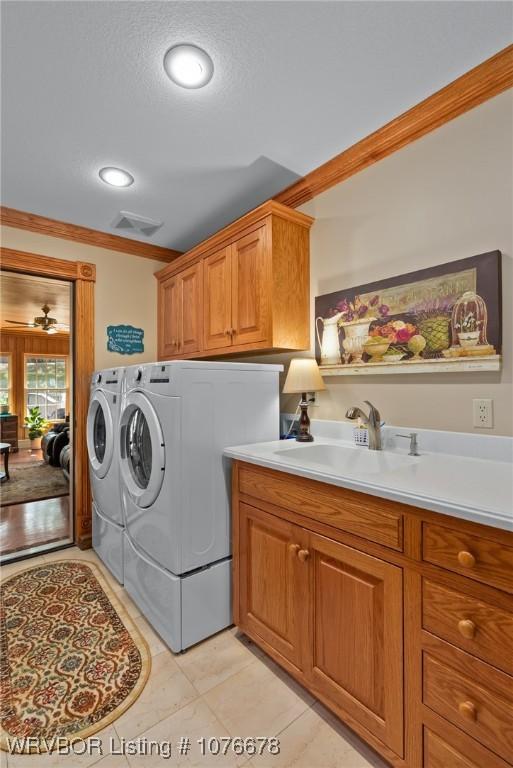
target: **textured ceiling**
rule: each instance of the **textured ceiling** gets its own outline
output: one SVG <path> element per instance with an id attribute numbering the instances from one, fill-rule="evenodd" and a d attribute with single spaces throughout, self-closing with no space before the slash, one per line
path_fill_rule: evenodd
<path id="1" fill-rule="evenodd" d="M 112 2 L 2 2 L 2 204 L 108 232 L 120 209 L 165 222 L 148 241 L 182 251 L 259 203 L 512 42 L 512 3 L 506 2 Z M 214 77 L 205 89 L 181 90 L 166 77 L 162 65 L 163 55 L 172 44 L 191 41 L 207 49 L 215 63 Z M 137 179 L 133 186 L 123 190 L 106 187 L 97 177 L 98 168 L 112 164 L 128 169 Z M 123 230 L 118 233 L 145 241 L 145 236 Z"/>

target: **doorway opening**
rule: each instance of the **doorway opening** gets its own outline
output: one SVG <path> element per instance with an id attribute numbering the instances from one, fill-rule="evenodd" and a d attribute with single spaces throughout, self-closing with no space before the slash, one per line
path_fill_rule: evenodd
<path id="1" fill-rule="evenodd" d="M 73 543 L 73 314 L 74 295 L 72 281 L 3 270 L 0 274 L 0 433 L 1 458 L 0 477 L 0 562 L 5 563 L 21 557 L 37 554 Z"/>

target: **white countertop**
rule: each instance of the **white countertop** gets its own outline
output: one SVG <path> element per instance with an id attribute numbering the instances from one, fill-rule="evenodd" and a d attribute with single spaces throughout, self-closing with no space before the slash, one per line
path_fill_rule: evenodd
<path id="1" fill-rule="evenodd" d="M 225 455 L 231 458 L 342 487 L 397 501 L 424 509 L 507 530 L 513 531 L 513 463 L 505 460 L 488 459 L 442 452 L 425 452 L 419 447 L 420 457 L 409 457 L 407 450 L 370 451 L 365 447 L 357 447 L 351 441 L 317 436 L 313 443 L 299 443 L 294 440 L 278 441 L 232 447 L 225 449 Z"/>

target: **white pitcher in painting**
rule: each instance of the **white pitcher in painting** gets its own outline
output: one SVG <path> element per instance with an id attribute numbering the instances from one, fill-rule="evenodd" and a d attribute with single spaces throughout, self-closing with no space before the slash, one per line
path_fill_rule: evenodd
<path id="1" fill-rule="evenodd" d="M 320 360 L 321 365 L 337 365 L 341 364 L 341 360 L 338 323 L 342 315 L 340 312 L 328 318 L 317 317 L 315 321 L 317 337 L 321 351 Z M 322 339 L 319 330 L 319 320 L 323 324 Z"/>

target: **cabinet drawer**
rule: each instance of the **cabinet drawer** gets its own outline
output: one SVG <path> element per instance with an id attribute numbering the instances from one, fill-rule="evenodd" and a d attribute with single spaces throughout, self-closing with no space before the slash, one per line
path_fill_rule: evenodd
<path id="1" fill-rule="evenodd" d="M 239 471 L 239 492 L 270 503 L 391 548 L 402 551 L 403 541 L 402 514 L 395 511 L 397 504 L 370 496 L 281 473 L 264 472 L 243 464 Z"/>
<path id="2" fill-rule="evenodd" d="M 423 580 L 423 625 L 424 629 L 505 671 L 513 676 L 513 613 L 496 607 L 467 595 L 462 594 L 428 580 Z"/>
<path id="3" fill-rule="evenodd" d="M 458 734 L 458 746 L 453 745 L 443 738 L 425 727 L 424 732 L 424 768 L 485 768 L 505 768 L 506 764 L 498 757 L 484 748 L 478 743 L 462 734 Z"/>
<path id="4" fill-rule="evenodd" d="M 513 701 L 491 690 L 428 654 L 423 655 L 423 703 L 508 761 L 513 753 Z"/>
<path id="5" fill-rule="evenodd" d="M 423 559 L 429 562 L 508 592 L 513 592 L 513 547 L 488 539 L 424 522 L 423 529 Z"/>

